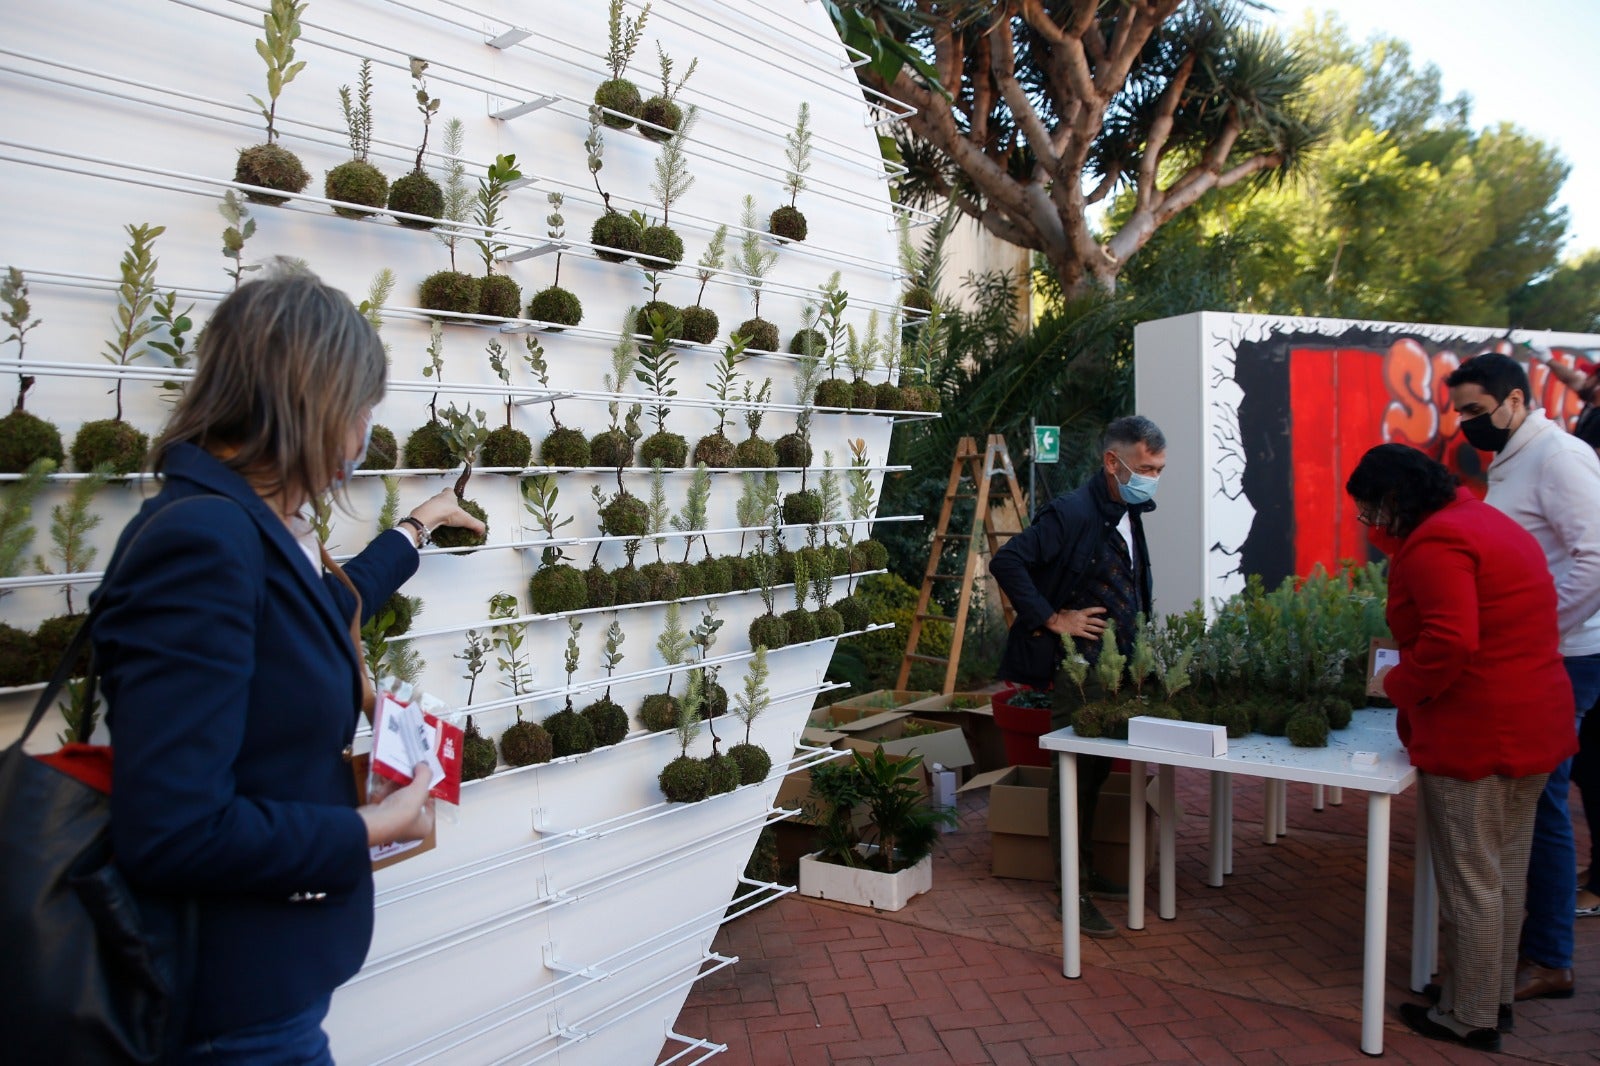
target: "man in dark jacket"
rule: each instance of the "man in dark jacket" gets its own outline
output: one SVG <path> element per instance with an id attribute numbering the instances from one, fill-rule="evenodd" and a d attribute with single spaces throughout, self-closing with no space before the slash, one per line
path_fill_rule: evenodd
<path id="1" fill-rule="evenodd" d="M 1141 517 L 1154 509 L 1153 495 L 1165 464 L 1165 437 L 1151 420 L 1137 415 L 1115 419 L 1106 429 L 1101 467 L 1078 488 L 1055 499 L 994 555 L 989 568 L 1016 611 L 997 676 L 1038 690 L 1051 687 L 1066 653 L 1062 637 L 1070 636 L 1089 663 L 1097 661 L 1106 624 L 1114 623 L 1114 640 L 1124 655 L 1131 652 L 1138 615 L 1151 616 L 1152 588 L 1148 553 Z M 1079 756 L 1080 842 L 1087 893 L 1080 903 L 1083 930 L 1088 936 L 1111 936 L 1114 931 L 1088 897 L 1126 899 L 1126 886 L 1093 869 L 1090 836 L 1098 794 L 1110 772 L 1110 759 Z M 1051 722 L 1057 728 L 1070 724 L 1062 714 Z"/>

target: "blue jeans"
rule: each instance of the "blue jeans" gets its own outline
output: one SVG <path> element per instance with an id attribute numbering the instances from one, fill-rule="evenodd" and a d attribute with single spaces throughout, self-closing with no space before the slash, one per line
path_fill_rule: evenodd
<path id="1" fill-rule="evenodd" d="M 324 997 L 311 1006 L 295 1014 L 267 1021 L 199 1041 L 184 1050 L 176 1059 L 177 1066 L 334 1066 L 328 1040 L 320 1025 L 330 1008 L 331 997 Z"/>
<path id="2" fill-rule="evenodd" d="M 1541 966 L 1562 969 L 1572 967 L 1576 897 L 1576 849 L 1568 801 L 1571 765 L 1570 757 L 1553 770 L 1537 805 L 1528 872 L 1526 915 L 1522 929 L 1522 955 Z M 1587 710 L 1600 696 L 1600 654 L 1566 658 L 1564 662 L 1573 688 L 1576 708 Z"/>

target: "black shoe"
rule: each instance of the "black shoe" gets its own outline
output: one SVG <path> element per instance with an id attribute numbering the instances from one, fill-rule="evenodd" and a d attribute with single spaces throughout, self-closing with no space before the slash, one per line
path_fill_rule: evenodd
<path id="1" fill-rule="evenodd" d="M 1403 1022 L 1411 1029 L 1426 1038 L 1458 1044 L 1474 1050 L 1497 1052 L 1501 1051 L 1501 1033 L 1495 1028 L 1475 1028 L 1464 1034 L 1459 1034 L 1454 1030 L 1434 1020 L 1429 1016 L 1431 1008 L 1422 1004 L 1403 1003 L 1399 1007 L 1399 1013 Z"/>
<path id="2" fill-rule="evenodd" d="M 1116 934 L 1115 929 L 1086 895 L 1080 898 L 1080 928 L 1083 935 L 1098 939 L 1113 938 Z"/>
<path id="3" fill-rule="evenodd" d="M 1119 901 L 1128 900 L 1128 886 L 1114 881 L 1091 869 L 1085 872 L 1081 880 L 1081 885 L 1085 894 L 1091 898 Z"/>
<path id="4" fill-rule="evenodd" d="M 1514 1023 L 1513 1004 L 1500 1004 L 1498 1008 L 1497 1023 L 1497 1030 L 1503 1034 L 1514 1032 Z M 1430 982 L 1425 984 L 1420 994 L 1427 999 L 1430 1004 L 1437 1005 L 1442 997 L 1442 985 Z"/>

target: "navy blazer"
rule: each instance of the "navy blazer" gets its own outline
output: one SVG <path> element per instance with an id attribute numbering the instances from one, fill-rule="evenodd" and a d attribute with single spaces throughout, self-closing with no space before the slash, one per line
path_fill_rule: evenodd
<path id="1" fill-rule="evenodd" d="M 214 1035 L 305 1009 L 357 972 L 369 948 L 373 919 L 373 886 L 364 823 L 358 815 L 352 771 L 343 755 L 360 717 L 360 666 L 347 629 L 355 606 L 346 587 L 313 566 L 281 520 L 243 479 L 198 447 L 182 443 L 169 450 L 162 488 L 123 530 L 100 591 L 93 641 L 115 746 L 110 828 L 116 860 L 128 881 L 149 891 L 194 895 L 199 900 L 199 944 L 189 1037 Z M 367 616 L 416 571 L 419 556 L 405 533 L 388 531 L 345 566 Z M 290 898 L 307 893 L 327 896 L 303 903 Z"/>

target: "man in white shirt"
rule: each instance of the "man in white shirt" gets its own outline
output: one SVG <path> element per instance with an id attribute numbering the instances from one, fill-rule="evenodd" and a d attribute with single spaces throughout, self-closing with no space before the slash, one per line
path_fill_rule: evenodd
<path id="1" fill-rule="evenodd" d="M 1544 550 L 1557 592 L 1561 650 L 1573 686 L 1578 725 L 1600 694 L 1600 463 L 1594 450 L 1528 404 L 1530 391 L 1525 369 L 1509 356 L 1488 352 L 1470 359 L 1447 378 L 1452 404 L 1461 418 L 1461 432 L 1473 447 L 1496 454 L 1488 469 L 1486 502 L 1510 516 L 1532 534 Z M 1515 1000 L 1573 996 L 1574 920 L 1577 894 L 1575 845 L 1569 809 L 1570 760 L 1551 774 L 1536 813 Z"/>

